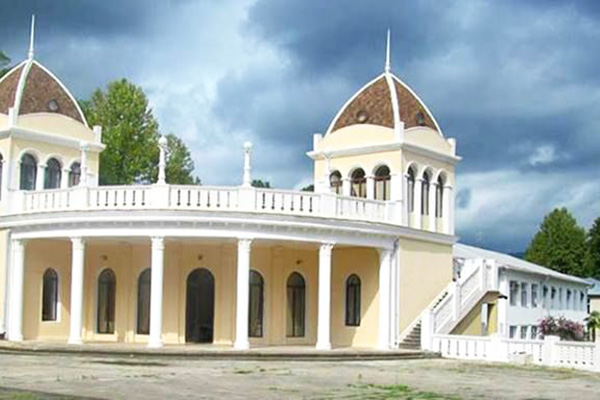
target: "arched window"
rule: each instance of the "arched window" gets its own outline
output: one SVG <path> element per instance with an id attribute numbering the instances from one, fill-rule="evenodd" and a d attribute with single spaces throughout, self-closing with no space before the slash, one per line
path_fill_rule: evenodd
<path id="1" fill-rule="evenodd" d="M 305 296 L 306 288 L 304 279 L 298 272 L 293 272 L 289 277 L 287 281 L 287 337 L 303 337 L 305 334 Z"/>
<path id="2" fill-rule="evenodd" d="M 359 168 L 354 170 L 351 176 L 351 196 L 356 197 L 366 198 L 366 178 L 364 170 Z"/>
<path id="3" fill-rule="evenodd" d="M 97 333 L 110 334 L 114 333 L 115 325 L 115 305 L 116 283 L 116 278 L 114 272 L 110 269 L 105 269 L 100 275 L 98 281 L 97 318 Z"/>
<path id="4" fill-rule="evenodd" d="M 149 334 L 150 319 L 151 285 L 151 272 L 150 268 L 145 268 L 140 274 L 138 278 L 138 290 L 137 313 L 137 334 Z"/>
<path id="5" fill-rule="evenodd" d="M 69 178 L 68 183 L 69 187 L 71 187 L 79 185 L 81 173 L 81 166 L 79 162 L 74 162 L 71 166 L 69 174 Z"/>
<path id="6" fill-rule="evenodd" d="M 61 180 L 61 164 L 54 157 L 48 160 L 45 171 L 44 184 L 44 189 L 53 189 L 60 188 Z"/>
<path id="7" fill-rule="evenodd" d="M 45 271 L 43 276 L 42 305 L 42 321 L 57 321 L 58 288 L 58 276 L 55 270 L 50 268 Z"/>
<path id="8" fill-rule="evenodd" d="M 260 273 L 259 273 L 251 269 L 249 280 L 249 312 L 248 316 L 249 318 L 248 331 L 249 337 L 263 337 L 263 321 L 264 299 L 264 280 Z"/>
<path id="9" fill-rule="evenodd" d="M 345 322 L 346 326 L 359 326 L 361 318 L 361 283 L 360 279 L 356 274 L 351 274 L 346 281 L 346 307 Z"/>
<path id="10" fill-rule="evenodd" d="M 381 166 L 376 170 L 375 175 L 375 200 L 390 200 L 390 169 L 386 166 Z"/>
<path id="11" fill-rule="evenodd" d="M 342 181 L 341 175 L 339 171 L 335 171 L 331 173 L 329 178 L 330 182 L 330 187 L 332 188 L 332 192 L 336 194 L 341 195 L 343 190 Z"/>
<path id="12" fill-rule="evenodd" d="M 430 183 L 431 179 L 429 173 L 425 172 L 423 175 L 422 187 L 421 194 L 422 194 L 421 199 L 421 214 L 425 216 L 429 214 L 429 203 Z"/>
<path id="13" fill-rule="evenodd" d="M 443 200 L 444 182 L 442 176 L 439 176 L 437 180 L 436 195 L 436 217 L 440 219 L 443 215 Z"/>
<path id="14" fill-rule="evenodd" d="M 415 185 L 415 174 L 413 168 L 409 168 L 408 170 L 407 177 L 407 193 L 408 211 L 409 213 L 414 212 L 414 201 L 415 193 L 414 195 Z"/>
<path id="15" fill-rule="evenodd" d="M 35 190 L 36 183 L 37 167 L 37 162 L 35 158 L 30 154 L 27 153 L 22 156 L 21 160 L 20 169 L 20 190 Z"/>

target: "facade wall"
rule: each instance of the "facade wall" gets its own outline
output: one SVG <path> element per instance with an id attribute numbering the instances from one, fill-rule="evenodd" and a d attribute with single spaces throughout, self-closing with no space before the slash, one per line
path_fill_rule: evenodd
<path id="1" fill-rule="evenodd" d="M 264 280 L 263 338 L 250 338 L 251 345 L 311 345 L 316 343 L 318 295 L 318 248 L 286 246 L 272 246 L 256 242 L 252 247 L 250 268 L 260 273 Z M 136 334 L 137 316 L 137 289 L 139 276 L 151 263 L 151 244 L 141 239 L 132 243 L 92 242 L 86 244 L 84 279 L 83 336 L 84 341 L 146 343 L 149 336 Z M 165 343 L 185 343 L 186 323 L 186 283 L 189 275 L 195 268 L 207 268 L 213 276 L 215 283 L 214 344 L 232 345 L 235 338 L 237 246 L 234 242 L 216 242 L 188 243 L 166 242 L 164 268 L 163 317 L 163 339 Z M 376 250 L 365 248 L 334 248 L 332 259 L 331 332 L 332 346 L 374 347 L 377 343 L 378 311 L 378 254 Z M 26 247 L 24 323 L 24 338 L 31 339 L 66 341 L 69 334 L 71 243 L 67 240 L 31 240 Z M 287 279 L 292 272 L 299 272 L 306 281 L 306 301 L 305 336 L 300 338 L 286 338 Z M 97 309 L 98 277 L 105 268 L 112 269 L 116 277 L 115 334 L 97 334 Z M 41 321 L 42 295 L 42 278 L 46 268 L 53 268 L 59 275 L 59 309 L 57 322 Z M 361 322 L 359 327 L 345 327 L 345 284 L 347 277 L 355 272 L 361 279 Z"/>
<path id="2" fill-rule="evenodd" d="M 487 297 L 478 302 L 463 320 L 452 330 L 451 334 L 477 336 L 482 336 L 491 335 L 497 333 L 498 306 L 495 299 L 491 299 L 488 295 Z M 485 331 L 483 326 L 484 318 L 487 326 L 487 331 Z M 483 310 L 487 307 L 487 311 Z"/>
<path id="3" fill-rule="evenodd" d="M 530 274 L 512 270 L 506 270 L 507 293 L 502 293 L 507 296 L 505 322 L 503 334 L 508 337 L 522 338 L 524 334 L 528 338 L 536 336 L 537 326 L 542 318 L 549 316 L 562 317 L 582 323 L 587 314 L 587 303 L 586 286 L 569 281 L 550 278 L 540 275 Z M 537 285 L 537 305 L 533 305 L 532 285 Z M 518 290 L 511 293 L 510 283 L 515 281 L 518 285 Z M 526 301 L 522 302 L 522 290 L 524 284 L 526 289 Z M 571 300 L 567 306 L 567 290 L 571 291 Z M 544 297 L 543 287 L 548 287 L 547 296 Z M 552 287 L 556 290 L 554 299 L 552 299 Z M 583 293 L 583 300 L 580 298 Z"/>
<path id="4" fill-rule="evenodd" d="M 402 239 L 398 242 L 400 247 L 399 256 L 399 299 L 399 332 L 403 331 L 429 304 L 444 288 L 452 279 L 453 262 L 452 245 L 435 244 L 416 240 Z"/>

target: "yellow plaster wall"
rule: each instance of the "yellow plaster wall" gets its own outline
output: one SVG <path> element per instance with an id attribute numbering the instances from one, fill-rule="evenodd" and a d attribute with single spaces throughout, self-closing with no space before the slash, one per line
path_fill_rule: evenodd
<path id="1" fill-rule="evenodd" d="M 250 338 L 251 345 L 312 345 L 316 342 L 318 295 L 318 249 L 274 246 L 259 244 L 253 245 L 251 256 L 251 268 L 262 274 L 264 281 L 264 318 L 262 338 Z M 140 273 L 150 266 L 150 243 L 140 242 L 127 244 L 92 242 L 86 244 L 84 281 L 83 336 L 85 341 L 147 342 L 147 335 L 136 335 L 137 309 L 137 281 Z M 215 281 L 215 301 L 214 344 L 231 345 L 235 339 L 236 283 L 236 269 L 237 249 L 235 243 L 166 243 L 165 249 L 163 308 L 163 340 L 167 343 L 185 343 L 186 282 L 189 274 L 196 268 L 206 268 L 213 274 Z M 333 346 L 375 346 L 377 339 L 378 254 L 375 250 L 362 248 L 340 248 L 333 251 L 332 278 L 331 334 Z M 69 332 L 70 280 L 71 245 L 69 241 L 33 240 L 27 244 L 25 291 L 26 295 L 24 333 L 26 339 L 67 340 Z M 305 336 L 301 338 L 286 338 L 287 278 L 295 271 L 302 275 L 306 283 L 306 305 Z M 116 277 L 115 334 L 96 334 L 97 280 L 104 268 L 112 268 Z M 59 275 L 60 321 L 55 323 L 41 322 L 42 273 L 49 267 L 55 268 Z M 345 280 L 353 272 L 361 278 L 361 325 L 357 327 L 345 327 Z"/>
<path id="2" fill-rule="evenodd" d="M 452 150 L 449 143 L 433 129 L 426 127 L 422 127 L 413 127 L 405 130 L 404 138 L 406 143 L 430 149 L 431 150 L 450 155 Z"/>
<path id="3" fill-rule="evenodd" d="M 359 125 L 351 125 L 335 131 L 323 137 L 314 150 L 318 151 L 323 150 L 336 150 L 389 143 L 395 140 L 394 130 L 390 128 L 375 125 L 365 124 Z"/>
<path id="4" fill-rule="evenodd" d="M 497 333 L 497 305 L 495 300 L 491 301 L 487 298 L 484 298 L 476 304 L 473 308 L 452 331 L 451 334 L 463 335 L 480 336 L 484 335 L 482 328 L 482 306 L 487 303 L 492 305 L 489 312 L 487 321 L 488 329 L 487 335 Z"/>
<path id="5" fill-rule="evenodd" d="M 26 247 L 24 286 L 24 301 L 23 334 L 25 339 L 56 340 L 64 340 L 68 338 L 70 315 L 69 316 L 70 302 L 70 241 L 38 240 L 27 242 Z M 57 321 L 42 321 L 41 305 L 42 301 L 42 282 L 43 275 L 47 268 L 52 268 L 57 272 L 59 288 L 58 293 Z"/>
<path id="6" fill-rule="evenodd" d="M 83 124 L 71 118 L 61 114 L 49 113 L 36 113 L 32 114 L 19 116 L 17 123 L 19 127 L 36 131 L 49 133 L 60 136 L 80 139 L 90 142 L 95 142 L 94 134 L 92 130 L 88 128 Z"/>
<path id="7" fill-rule="evenodd" d="M 6 129 L 8 126 L 8 115 L 1 113 L 0 114 L 0 130 Z"/>
<path id="8" fill-rule="evenodd" d="M 590 306 L 590 312 L 595 311 L 596 311 L 600 312 L 600 297 L 595 298 L 591 298 L 591 296 L 589 300 Z"/>
<path id="9" fill-rule="evenodd" d="M 399 308 L 399 328 L 401 333 L 444 288 L 452 280 L 452 245 L 438 244 L 410 239 L 399 239 L 399 273 L 400 277 L 399 292 L 400 301 Z"/>
<path id="10" fill-rule="evenodd" d="M 331 320 L 332 344 L 340 346 L 373 347 L 377 345 L 378 323 L 378 277 L 379 255 L 375 249 L 364 248 L 334 249 L 332 265 L 332 305 Z M 355 274 L 361 279 L 361 314 L 360 327 L 345 326 L 346 281 L 351 274 Z"/>

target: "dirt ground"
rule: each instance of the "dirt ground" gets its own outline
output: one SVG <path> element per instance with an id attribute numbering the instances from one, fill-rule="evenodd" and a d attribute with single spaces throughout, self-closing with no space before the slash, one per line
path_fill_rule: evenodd
<path id="1" fill-rule="evenodd" d="M 437 359 L 386 361 L 298 361 L 251 361 L 211 360 L 149 356 L 108 356 L 12 353 L 0 351 L 0 399 L 16 398 L 21 399 L 68 398 L 80 397 L 114 399 L 249 399 L 475 399 L 600 399 L 600 374 L 568 370 L 501 364 L 490 364 Z"/>

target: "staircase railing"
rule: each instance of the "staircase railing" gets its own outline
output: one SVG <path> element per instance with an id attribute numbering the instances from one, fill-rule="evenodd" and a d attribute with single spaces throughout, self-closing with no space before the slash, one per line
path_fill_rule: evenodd
<path id="1" fill-rule="evenodd" d="M 421 344 L 423 349 L 429 349 L 432 334 L 449 334 L 458 324 L 488 292 L 498 290 L 498 275 L 497 266 L 494 260 L 474 259 L 464 261 L 466 274 L 456 281 L 450 283 L 438 297 L 442 299 L 432 307 L 424 309 L 421 315 Z M 440 296 L 445 293 L 445 297 Z"/>

